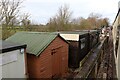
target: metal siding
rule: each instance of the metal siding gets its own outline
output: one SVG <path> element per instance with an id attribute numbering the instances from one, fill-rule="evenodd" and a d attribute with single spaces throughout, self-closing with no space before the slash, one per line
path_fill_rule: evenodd
<path id="1" fill-rule="evenodd" d="M 3 54 L 2 56 L 5 55 L 10 55 L 14 53 L 17 54 L 17 61 L 12 62 L 2 65 L 2 77 L 5 78 L 26 78 L 25 69 L 25 63 L 24 54 L 22 54 L 21 55 L 20 50 L 17 50 L 9 52 Z M 3 56 L 2 58 L 4 58 Z"/>

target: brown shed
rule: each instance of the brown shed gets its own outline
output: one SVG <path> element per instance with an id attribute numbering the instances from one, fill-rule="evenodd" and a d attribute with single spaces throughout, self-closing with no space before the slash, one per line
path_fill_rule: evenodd
<path id="1" fill-rule="evenodd" d="M 48 78 L 65 76 L 67 72 L 68 66 L 68 43 L 61 37 L 57 34 L 47 33 L 31 32 L 19 32 L 21 33 L 17 33 L 11 37 L 6 40 L 13 42 L 23 43 L 27 44 L 27 54 L 28 52 L 27 56 L 28 68 L 28 73 L 30 78 Z"/>

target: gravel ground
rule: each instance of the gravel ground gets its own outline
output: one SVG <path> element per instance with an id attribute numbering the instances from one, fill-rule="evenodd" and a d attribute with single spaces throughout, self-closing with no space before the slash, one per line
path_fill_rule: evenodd
<path id="1" fill-rule="evenodd" d="M 112 35 L 110 35 L 106 48 L 104 55 L 103 60 L 100 66 L 100 69 L 99 69 L 97 77 L 100 78 L 106 78 L 106 80 L 111 79 L 116 79 L 116 75 L 115 62 L 113 50 L 113 46 Z"/>

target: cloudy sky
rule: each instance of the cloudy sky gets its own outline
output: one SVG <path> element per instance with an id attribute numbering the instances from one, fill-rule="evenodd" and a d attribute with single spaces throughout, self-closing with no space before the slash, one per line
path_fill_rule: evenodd
<path id="1" fill-rule="evenodd" d="M 118 4 L 119 0 L 25 0 L 22 5 L 23 5 L 22 10 L 21 8 L 22 12 L 28 13 L 32 16 L 30 18 L 33 22 L 37 23 L 46 24 L 48 21 L 50 17 L 54 16 L 57 12 L 59 7 L 65 5 L 63 4 L 67 4 L 69 6 L 70 10 L 71 11 L 73 12 L 72 16 L 73 18 L 82 17 L 87 18 L 89 14 L 93 12 L 94 13 L 98 13 L 102 15 L 102 17 L 107 17 L 109 18 L 111 23 L 113 22 L 118 10 Z"/>

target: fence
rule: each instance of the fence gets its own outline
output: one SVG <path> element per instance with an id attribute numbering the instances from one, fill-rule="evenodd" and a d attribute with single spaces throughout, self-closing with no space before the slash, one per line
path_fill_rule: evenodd
<path id="1" fill-rule="evenodd" d="M 100 67 L 99 65 L 101 64 L 103 57 L 104 54 L 107 47 L 106 42 L 107 44 L 107 39 L 105 38 L 100 44 L 94 47 L 95 48 L 91 50 L 84 58 L 81 62 L 81 66 L 79 70 L 80 70 L 78 73 L 74 78 L 96 78 L 98 72 Z"/>

